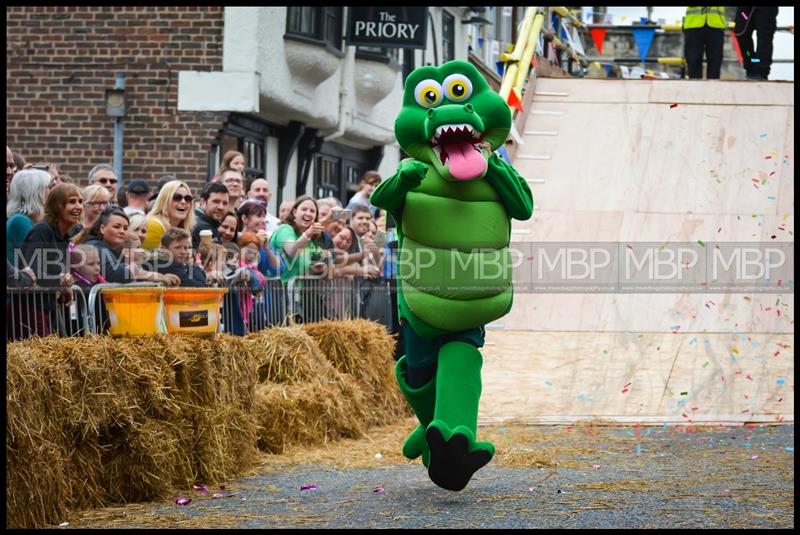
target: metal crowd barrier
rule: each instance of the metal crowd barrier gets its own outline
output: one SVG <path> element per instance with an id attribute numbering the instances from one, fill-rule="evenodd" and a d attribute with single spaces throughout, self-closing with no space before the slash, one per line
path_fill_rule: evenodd
<path id="1" fill-rule="evenodd" d="M 229 291 L 223 299 L 219 331 L 237 335 L 244 335 L 278 325 L 284 325 L 287 319 L 288 301 L 286 288 L 279 277 L 267 278 L 266 285 L 263 289 L 253 290 L 243 285 L 235 285 L 228 287 Z"/>
<path id="2" fill-rule="evenodd" d="M 310 323 L 325 320 L 341 320 L 359 317 L 360 313 L 360 302 L 357 284 L 344 278 L 338 278 L 330 279 L 307 275 L 292 278 L 288 281 L 289 313 L 297 323 Z"/>
<path id="3" fill-rule="evenodd" d="M 353 279 L 335 278 L 331 280 L 312 276 L 291 278 L 286 286 L 279 278 L 268 278 L 264 288 L 257 290 L 237 285 L 231 286 L 221 304 L 219 332 L 242 335 L 287 323 L 289 316 L 301 324 L 326 320 L 345 320 L 359 317 L 379 322 L 391 330 L 393 314 L 390 281 L 383 279 Z M 7 288 L 7 320 L 6 341 L 18 340 L 33 336 L 45 336 L 56 333 L 60 336 L 85 336 L 95 334 L 107 334 L 110 321 L 102 294 L 105 289 L 124 287 L 155 287 L 163 284 L 148 282 L 132 283 L 105 283 L 92 286 L 87 299 L 81 287 L 75 285 L 70 288 L 74 297 L 72 305 L 66 306 L 57 300 L 63 288 Z"/>
<path id="4" fill-rule="evenodd" d="M 391 333 L 393 329 L 393 305 L 391 297 L 392 288 L 389 280 L 381 278 L 374 279 L 358 279 L 358 292 L 360 312 L 359 317 L 378 322 L 385 326 Z"/>
<path id="5" fill-rule="evenodd" d="M 13 341 L 36 336 L 42 337 L 54 334 L 61 336 L 85 336 L 90 333 L 87 310 L 87 301 L 81 287 L 74 285 L 68 289 L 57 287 L 48 287 L 6 288 L 6 341 Z M 73 298 L 72 304 L 66 306 L 59 298 L 63 291 L 71 291 Z"/>

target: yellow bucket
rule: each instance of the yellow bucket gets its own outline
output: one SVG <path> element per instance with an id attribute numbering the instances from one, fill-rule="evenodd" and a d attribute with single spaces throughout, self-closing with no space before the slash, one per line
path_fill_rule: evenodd
<path id="1" fill-rule="evenodd" d="M 171 334 L 185 333 L 207 335 L 214 335 L 217 331 L 220 318 L 221 301 L 224 295 L 228 290 L 224 288 L 169 288 L 164 290 L 163 297 L 165 308 L 167 332 Z"/>
<path id="2" fill-rule="evenodd" d="M 160 287 L 109 288 L 102 291 L 109 317 L 110 323 L 109 332 L 114 336 L 150 335 L 159 333 L 159 317 L 162 310 L 162 303 L 160 297 L 165 289 Z"/>

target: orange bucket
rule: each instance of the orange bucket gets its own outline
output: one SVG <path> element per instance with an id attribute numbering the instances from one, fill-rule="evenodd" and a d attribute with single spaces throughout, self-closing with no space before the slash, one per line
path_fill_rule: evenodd
<path id="1" fill-rule="evenodd" d="M 221 302 L 225 293 L 227 293 L 227 288 L 168 288 L 162 293 L 165 309 L 167 332 L 171 334 L 183 333 L 188 334 L 213 335 L 217 332 L 220 318 Z"/>
<path id="2" fill-rule="evenodd" d="M 153 335 L 161 332 L 159 325 L 159 317 L 162 310 L 162 303 L 160 297 L 165 288 L 159 287 L 121 287 L 101 290 L 105 302 L 110 321 L 109 332 L 113 336 Z"/>

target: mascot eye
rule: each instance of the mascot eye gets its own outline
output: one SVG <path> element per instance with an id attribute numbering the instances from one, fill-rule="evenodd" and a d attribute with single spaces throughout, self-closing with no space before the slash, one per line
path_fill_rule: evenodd
<path id="1" fill-rule="evenodd" d="M 448 100 L 459 102 L 467 99 L 471 96 L 473 89 L 472 83 L 465 75 L 457 74 L 453 74 L 444 79 L 443 84 L 445 95 Z"/>
<path id="2" fill-rule="evenodd" d="M 434 107 L 442 102 L 442 87 L 438 82 L 432 79 L 427 79 L 418 83 L 415 89 L 414 95 L 417 103 L 426 108 Z"/>

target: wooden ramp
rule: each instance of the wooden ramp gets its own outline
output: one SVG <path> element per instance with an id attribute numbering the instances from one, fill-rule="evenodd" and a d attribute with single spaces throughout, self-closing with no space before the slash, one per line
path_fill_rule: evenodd
<path id="1" fill-rule="evenodd" d="M 594 80 L 589 79 L 538 79 L 515 165 L 532 187 L 535 207 L 532 220 L 513 223 L 512 242 L 704 242 L 794 242 L 793 82 Z M 793 421 L 794 363 L 794 280 L 792 274 L 785 293 L 581 294 L 516 293 L 513 311 L 488 327 L 480 421 L 485 423 L 514 418 L 531 423 L 566 423 L 584 419 L 642 423 L 769 422 Z"/>

